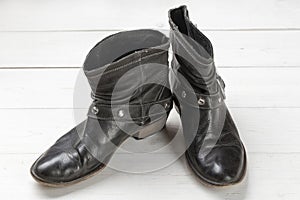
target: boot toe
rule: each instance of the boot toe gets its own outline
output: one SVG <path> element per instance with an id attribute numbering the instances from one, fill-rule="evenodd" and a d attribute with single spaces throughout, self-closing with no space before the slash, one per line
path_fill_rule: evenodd
<path id="1" fill-rule="evenodd" d="M 244 175 L 246 163 L 245 158 L 245 150 L 240 148 L 234 147 L 220 147 L 212 150 L 209 154 L 204 157 L 200 155 L 197 156 L 195 163 L 192 168 L 200 178 L 209 184 L 218 186 L 222 186 L 231 185 L 240 182 Z"/>
<path id="2" fill-rule="evenodd" d="M 68 153 L 66 153 L 62 152 L 54 156 L 50 156 L 46 154 L 43 155 L 35 162 L 31 168 L 31 173 L 35 179 L 36 179 L 40 182 L 48 183 L 51 184 L 67 182 L 72 180 L 76 174 L 76 171 L 80 168 L 78 164 L 72 159 Z"/>

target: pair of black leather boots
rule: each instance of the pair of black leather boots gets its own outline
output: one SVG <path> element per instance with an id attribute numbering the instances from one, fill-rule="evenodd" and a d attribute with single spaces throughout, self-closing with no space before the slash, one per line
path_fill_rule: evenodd
<path id="1" fill-rule="evenodd" d="M 60 138 L 57 142 L 38 158 L 31 168 L 31 175 L 40 183 L 50 186 L 64 186 L 84 180 L 105 167 L 116 150 L 124 141 L 130 137 L 141 139 L 157 132 L 164 128 L 169 113 L 174 103 L 181 117 L 183 130 L 187 149 L 185 154 L 188 163 L 196 175 L 205 183 L 216 186 L 225 186 L 240 182 L 245 175 L 246 167 L 246 152 L 232 118 L 225 104 L 224 83 L 220 76 L 216 73 L 212 45 L 208 38 L 201 33 L 190 20 L 185 5 L 169 11 L 170 39 L 160 32 L 152 30 L 138 30 L 121 32 L 107 37 L 97 44 L 88 54 L 83 67 L 91 87 L 93 102 L 89 109 L 87 119 Z M 171 42 L 173 57 L 170 70 L 168 64 L 168 50 Z"/>

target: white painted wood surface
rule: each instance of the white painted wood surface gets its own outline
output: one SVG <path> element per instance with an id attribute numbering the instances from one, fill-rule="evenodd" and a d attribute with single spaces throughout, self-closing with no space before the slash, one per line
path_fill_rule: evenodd
<path id="1" fill-rule="evenodd" d="M 176 0 L 130 1 L 68 0 L 62 1 L 18 0 L 0 1 L 0 119 L 1 123 L 0 168 L 0 177 L 1 199 L 161 199 L 165 198 L 182 199 L 275 200 L 299 200 L 300 196 L 300 133 L 300 97 L 299 92 L 300 76 L 300 2 L 296 0 L 265 0 L 239 1 L 235 0 L 185 1 Z M 59 137 L 83 119 L 89 102 L 89 90 L 80 68 L 87 53 L 93 45 L 104 37 L 119 30 L 126 30 L 136 28 L 156 28 L 168 34 L 167 10 L 183 3 L 188 5 L 192 21 L 196 23 L 213 42 L 218 70 L 226 82 L 227 102 L 239 128 L 249 154 L 248 175 L 244 182 L 236 186 L 225 188 L 208 188 L 199 183 L 187 166 L 184 157 L 164 169 L 144 174 L 126 173 L 107 168 L 100 174 L 80 184 L 61 189 L 42 188 L 30 178 L 29 169 L 34 160 Z M 173 147 L 165 149 L 161 154 L 149 155 L 145 158 L 138 157 L 135 162 L 129 162 L 125 154 L 120 150 L 113 160 L 113 165 L 132 169 L 147 168 L 151 162 L 172 158 L 177 152 Z M 160 148 L 166 141 L 165 135 L 157 135 L 142 141 L 128 140 L 122 148 L 134 148 L 139 150 Z M 167 124 L 171 127 L 179 123 L 177 114 L 173 111 Z"/>
<path id="2" fill-rule="evenodd" d="M 117 31 L 93 31 L 91 32 L 84 31 L 80 32 L 0 32 L 0 63 L 0 68 L 49 67 L 80 67 L 82 64 L 88 52 L 99 40 Z M 295 67 L 300 66 L 299 55 L 298 49 L 300 45 L 299 37 L 300 31 L 203 31 L 214 44 L 216 62 L 219 67 L 254 67 L 258 66 L 263 67 Z M 167 34 L 169 31 L 162 31 Z"/>
<path id="3" fill-rule="evenodd" d="M 136 0 L 128 0 L 125 4 L 123 0 L 116 0 L 109 3 L 104 0 L 85 0 L 85 2 L 78 0 L 64 0 L 66 1 L 55 0 L 45 3 L 38 0 L 11 0 L 7 1 L 1 1 L 0 8 L 0 24 L 1 30 L 8 31 L 46 31 L 51 30 L 57 31 L 66 30 L 70 31 L 77 30 L 107 30 L 141 28 L 153 28 L 168 29 L 167 13 L 170 8 L 176 7 L 184 3 L 189 6 L 190 15 L 195 23 L 206 29 L 212 29 L 216 30 L 231 29 L 299 29 L 300 6 L 297 0 L 263 0 L 242 1 L 232 0 L 221 1 L 217 0 L 203 1 L 195 0 L 163 0 L 142 1 Z"/>

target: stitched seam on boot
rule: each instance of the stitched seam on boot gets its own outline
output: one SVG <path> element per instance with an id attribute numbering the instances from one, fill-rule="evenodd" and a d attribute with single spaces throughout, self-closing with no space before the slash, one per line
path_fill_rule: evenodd
<path id="1" fill-rule="evenodd" d="M 137 60 L 130 62 L 115 69 L 112 69 L 108 71 L 102 72 L 104 73 L 97 74 L 93 76 L 89 76 L 87 77 L 92 78 L 96 77 L 101 76 L 108 73 L 117 71 L 122 69 L 128 66 L 129 65 L 134 64 L 140 62 L 140 60 Z M 141 60 L 143 60 L 147 58 L 151 58 L 152 56 L 156 56 L 161 54 L 164 53 L 165 53 L 165 51 L 161 51 L 163 52 L 160 52 L 149 55 L 142 57 Z"/>

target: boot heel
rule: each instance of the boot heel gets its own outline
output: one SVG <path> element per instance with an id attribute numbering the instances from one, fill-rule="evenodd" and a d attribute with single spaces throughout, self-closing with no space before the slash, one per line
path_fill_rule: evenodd
<path id="1" fill-rule="evenodd" d="M 147 125 L 142 128 L 136 133 L 132 136 L 134 139 L 138 140 L 143 139 L 156 133 L 163 129 L 165 125 L 167 118 L 168 117 L 164 117 L 162 118 L 157 120 Z"/>

